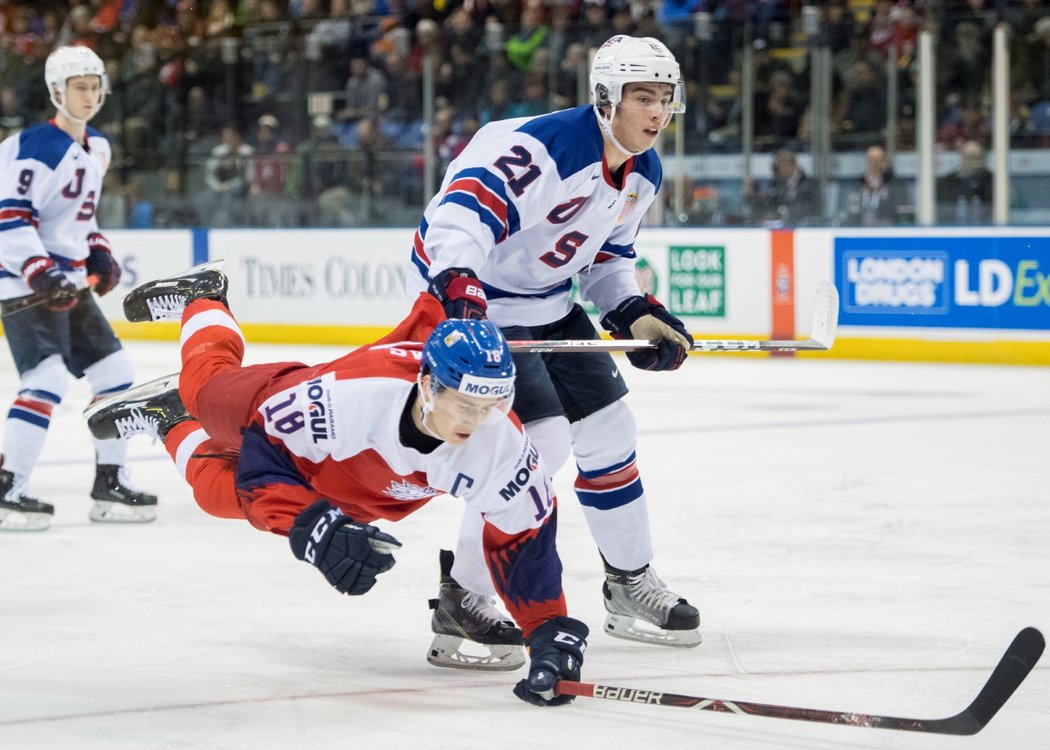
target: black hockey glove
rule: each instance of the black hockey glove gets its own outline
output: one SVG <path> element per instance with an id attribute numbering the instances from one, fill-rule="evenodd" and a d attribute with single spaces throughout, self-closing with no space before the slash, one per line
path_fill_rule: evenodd
<path id="1" fill-rule="evenodd" d="M 554 695 L 555 682 L 559 680 L 580 681 L 582 664 L 589 630 L 586 624 L 570 617 L 556 617 L 537 627 L 526 641 L 530 652 L 530 662 L 528 678 L 519 681 L 513 691 L 516 696 L 529 703 L 541 706 L 553 706 L 566 704 L 575 700 L 573 695 Z"/>
<path id="2" fill-rule="evenodd" d="M 87 239 L 90 252 L 86 265 L 88 274 L 97 276 L 98 280 L 94 283 L 94 290 L 99 296 L 103 296 L 114 289 L 120 281 L 121 275 L 121 268 L 112 255 L 108 240 L 102 233 L 95 232 L 88 235 Z"/>
<path id="3" fill-rule="evenodd" d="M 28 259 L 22 266 L 21 273 L 24 280 L 35 292 L 47 295 L 45 306 L 50 310 L 58 312 L 68 310 L 75 306 L 78 301 L 78 291 L 76 287 L 64 274 L 52 259 L 42 256 L 35 256 Z"/>
<path id="4" fill-rule="evenodd" d="M 324 500 L 318 500 L 298 514 L 289 534 L 290 544 L 295 557 L 317 566 L 332 586 L 342 593 L 350 595 L 360 595 L 368 592 L 374 585 L 378 575 L 392 569 L 396 559 L 389 552 L 402 546 L 395 538 L 370 525 L 358 523 Z"/>
<path id="5" fill-rule="evenodd" d="M 465 268 L 449 268 L 435 276 L 430 282 L 428 290 L 442 305 L 448 318 L 485 319 L 487 310 L 487 299 L 481 284 L 472 270 Z"/>
<path id="6" fill-rule="evenodd" d="M 617 339 L 633 338 L 659 341 L 657 348 L 628 352 L 627 356 L 632 365 L 640 369 L 651 370 L 675 370 L 684 362 L 687 350 L 693 346 L 693 339 L 680 319 L 670 314 L 656 298 L 648 294 L 644 296 L 631 296 L 601 318 L 601 325 Z"/>

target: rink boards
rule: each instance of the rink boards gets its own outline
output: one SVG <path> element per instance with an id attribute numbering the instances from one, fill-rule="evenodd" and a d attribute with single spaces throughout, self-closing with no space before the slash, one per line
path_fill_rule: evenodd
<path id="1" fill-rule="evenodd" d="M 814 290 L 819 280 L 833 280 L 841 296 L 839 336 L 832 352 L 816 355 L 868 359 L 1050 364 L 1050 228 L 750 229 L 697 229 L 644 229 L 635 248 L 639 257 L 637 273 L 642 288 L 655 294 L 698 335 L 707 338 L 805 338 L 809 333 Z M 108 233 L 125 272 L 119 290 L 100 301 L 121 336 L 129 338 L 176 338 L 175 324 L 133 325 L 123 322 L 119 297 L 142 281 L 166 275 L 206 260 L 225 259 L 231 282 L 230 302 L 249 338 L 255 341 L 356 344 L 376 339 L 402 317 L 410 303 L 404 288 L 414 230 L 407 229 L 197 230 L 121 230 Z"/>

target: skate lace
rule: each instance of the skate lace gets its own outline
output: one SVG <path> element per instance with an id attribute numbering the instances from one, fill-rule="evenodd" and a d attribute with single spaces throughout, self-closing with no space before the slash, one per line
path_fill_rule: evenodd
<path id="1" fill-rule="evenodd" d="M 130 411 L 128 416 L 115 419 L 114 423 L 120 438 L 125 439 L 133 435 L 143 433 L 151 435 L 155 443 L 158 437 L 158 418 L 146 415 L 139 407 Z"/>
<path id="2" fill-rule="evenodd" d="M 494 606 L 494 601 L 492 597 L 483 596 L 472 592 L 466 592 L 462 600 L 462 605 L 464 609 L 470 612 L 471 616 L 481 621 L 486 624 L 492 625 L 500 623 L 505 619 Z"/>
<path id="3" fill-rule="evenodd" d="M 643 607 L 653 611 L 668 611 L 678 604 L 679 597 L 668 589 L 667 585 L 653 572 L 651 568 L 647 568 L 644 572 L 636 576 L 629 577 L 627 586 L 631 592 L 631 597 Z"/>
<path id="4" fill-rule="evenodd" d="M 141 489 L 132 483 L 129 478 L 129 473 L 124 466 L 118 468 L 117 473 L 117 479 L 118 485 L 120 485 L 128 491 L 135 493 L 142 493 Z"/>
<path id="5" fill-rule="evenodd" d="M 154 321 L 176 318 L 180 318 L 185 306 L 185 300 L 182 295 L 174 294 L 170 294 L 147 299 L 146 304 Z"/>

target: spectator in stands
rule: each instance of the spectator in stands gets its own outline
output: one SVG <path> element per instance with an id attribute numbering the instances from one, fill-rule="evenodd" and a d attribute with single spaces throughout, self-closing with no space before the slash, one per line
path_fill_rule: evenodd
<path id="1" fill-rule="evenodd" d="M 126 187 L 121 177 L 120 170 L 110 169 L 106 173 L 103 179 L 103 189 L 101 198 L 97 206 L 97 221 L 100 229 L 104 230 L 126 228 L 130 212 L 127 198 Z"/>
<path id="2" fill-rule="evenodd" d="M 409 68 L 404 54 L 395 49 L 390 49 L 384 58 L 385 78 L 385 101 L 384 118 L 401 122 L 417 120 L 422 117 L 422 85 L 420 76 Z"/>
<path id="3" fill-rule="evenodd" d="M 990 141 L 990 126 L 987 119 L 982 113 L 980 104 L 976 100 L 964 101 L 959 108 L 954 118 L 949 119 L 938 131 L 936 139 L 937 145 L 944 149 L 951 150 L 960 148 L 965 142 L 974 141 L 986 146 Z"/>
<path id="4" fill-rule="evenodd" d="M 851 36 L 849 46 L 845 49 L 835 53 L 832 62 L 835 75 L 834 88 L 837 95 L 852 85 L 856 61 L 866 61 L 872 69 L 880 73 L 883 69 L 884 62 L 880 55 L 872 48 L 869 36 L 861 29 L 859 29 Z"/>
<path id="5" fill-rule="evenodd" d="M 278 137 L 279 120 L 271 114 L 264 114 L 259 118 L 256 142 L 253 151 L 253 176 L 249 191 L 255 225 L 277 227 L 295 225 L 289 205 L 285 198 L 285 185 L 290 166 L 292 155 L 290 146 Z"/>
<path id="6" fill-rule="evenodd" d="M 352 209 L 353 198 L 349 188 L 349 153 L 340 144 L 336 135 L 332 131 L 332 120 L 327 114 L 318 114 L 313 117 L 311 134 L 296 147 L 292 168 L 287 183 L 286 193 L 300 202 L 300 213 L 308 224 L 319 224 L 323 226 L 351 226 L 357 218 Z"/>
<path id="7" fill-rule="evenodd" d="M 436 70 L 444 58 L 444 40 L 440 26 L 432 18 L 422 18 L 415 24 L 415 43 L 410 51 L 408 60 L 410 68 L 417 73 L 422 75 L 424 60 L 430 58 Z"/>
<path id="8" fill-rule="evenodd" d="M 777 148 L 795 139 L 798 134 L 800 122 L 805 106 L 793 77 L 788 71 L 778 70 L 771 77 L 769 96 L 756 98 L 755 136 L 767 147 Z"/>
<path id="9" fill-rule="evenodd" d="M 780 149 L 774 154 L 772 163 L 773 177 L 765 190 L 759 189 L 756 184 L 744 185 L 752 220 L 766 226 L 799 226 L 819 222 L 822 217 L 822 204 L 818 183 L 806 174 L 798 164 L 796 153 L 789 149 Z"/>
<path id="10" fill-rule="evenodd" d="M 507 117 L 531 117 L 547 113 L 550 109 L 546 88 L 546 76 L 541 73 L 532 73 L 526 77 L 520 101 L 510 106 L 507 113 Z"/>
<path id="11" fill-rule="evenodd" d="M 385 219 L 383 208 L 386 203 L 385 198 L 396 192 L 396 176 L 384 171 L 384 167 L 380 159 L 382 152 L 387 149 L 388 145 L 380 130 L 378 120 L 374 118 L 365 118 L 356 123 L 356 148 L 349 165 L 349 187 L 352 197 L 352 205 L 357 218 L 354 224 L 368 226 Z"/>
<path id="12" fill-rule="evenodd" d="M 562 56 L 556 57 L 558 72 L 554 79 L 553 105 L 555 109 L 563 109 L 579 105 L 587 102 L 586 88 L 589 66 L 589 49 L 581 43 L 573 43 L 568 46 Z M 580 85 L 581 80 L 584 84 L 582 92 Z"/>
<path id="13" fill-rule="evenodd" d="M 908 201 L 905 188 L 894 177 L 890 162 L 885 150 L 881 145 L 872 145 L 867 150 L 865 156 L 865 168 L 856 189 L 847 193 L 847 202 L 844 219 L 846 223 L 863 226 L 883 226 L 905 223 L 914 212 Z"/>
<path id="14" fill-rule="evenodd" d="M 345 61 L 350 57 L 351 45 L 355 40 L 351 9 L 349 0 L 331 0 L 327 17 L 317 23 L 307 35 L 305 45 L 308 55 L 316 56 L 317 60 L 311 65 L 310 74 L 313 78 L 311 85 L 314 90 L 329 90 L 345 84 Z"/>
<path id="15" fill-rule="evenodd" d="M 198 213 L 191 199 L 185 194 L 184 183 L 181 172 L 176 169 L 169 169 L 165 174 L 164 179 L 163 192 L 156 200 L 154 204 L 154 225 L 158 228 L 179 228 L 194 227 L 199 225 Z"/>
<path id="16" fill-rule="evenodd" d="M 128 228 L 137 229 L 149 229 L 154 227 L 154 206 L 152 201 L 146 194 L 140 178 L 134 178 L 128 182 L 126 189 L 129 212 Z"/>
<path id="17" fill-rule="evenodd" d="M 483 92 L 477 83 L 485 79 L 485 67 L 473 48 L 464 41 L 452 41 L 448 47 L 448 58 L 441 63 L 436 73 L 436 84 L 437 94 L 445 99 L 459 111 L 477 111 Z"/>
<path id="18" fill-rule="evenodd" d="M 992 200 L 992 173 L 985 167 L 985 152 L 983 147 L 978 141 L 966 141 L 959 147 L 960 163 L 958 170 L 940 179 L 937 185 L 938 218 L 941 223 L 954 223 L 972 225 L 989 223 Z"/>
<path id="19" fill-rule="evenodd" d="M 604 0 L 584 0 L 585 4 L 584 8 L 581 35 L 582 41 L 589 48 L 598 48 L 609 38 L 608 12 Z"/>
<path id="20" fill-rule="evenodd" d="M 480 120 L 482 125 L 495 120 L 505 119 L 510 116 L 509 112 L 512 105 L 509 92 L 509 85 L 505 79 L 500 78 L 493 81 L 490 86 L 486 102 L 480 113 Z"/>
<path id="21" fill-rule="evenodd" d="M 18 99 L 15 89 L 10 86 L 0 87 L 0 127 L 3 127 L 8 134 L 23 130 L 32 118 L 30 114 Z"/>
<path id="22" fill-rule="evenodd" d="M 974 22 L 962 22 L 955 27 L 954 44 L 942 45 L 937 67 L 938 91 L 951 92 L 947 101 L 949 107 L 961 101 L 974 100 L 981 96 L 989 75 L 990 67 L 989 48 L 983 43 L 979 28 Z"/>
<path id="23" fill-rule="evenodd" d="M 379 112 L 380 97 L 384 94 L 386 83 L 382 73 L 371 65 L 367 57 L 359 55 L 352 58 L 350 62 L 350 75 L 346 82 L 344 107 L 337 113 L 336 120 L 345 125 L 352 125 L 363 118 L 375 118 Z"/>
<path id="24" fill-rule="evenodd" d="M 442 107 L 436 111 L 433 118 L 432 133 L 432 140 L 438 160 L 437 171 L 441 175 L 447 170 L 449 165 L 464 149 L 469 139 L 464 139 L 455 128 L 455 110 L 450 107 Z"/>
<path id="25" fill-rule="evenodd" d="M 506 41 L 506 55 L 513 66 L 521 72 L 528 72 L 533 69 L 532 64 L 532 56 L 539 47 L 543 45 L 549 32 L 548 28 L 542 21 L 541 6 L 532 4 L 524 7 L 522 11 L 519 30 Z"/>
<path id="26" fill-rule="evenodd" d="M 204 32 L 206 36 L 213 37 L 225 36 L 232 31 L 236 18 L 227 0 L 213 0 L 209 3 Z"/>
<path id="27" fill-rule="evenodd" d="M 122 111 L 118 113 L 121 119 L 122 141 L 125 153 L 132 157 L 141 157 L 147 151 L 155 148 L 159 142 L 157 135 L 163 131 L 163 116 L 164 90 L 159 81 L 159 72 L 156 55 L 148 36 L 144 34 L 140 45 L 129 58 L 129 69 L 124 73 L 122 89 L 119 93 Z"/>
<path id="28" fill-rule="evenodd" d="M 833 56 L 849 48 L 855 32 L 856 22 L 852 12 L 848 9 L 845 0 L 830 0 L 826 9 L 824 20 L 828 45 L 831 50 Z"/>
<path id="29" fill-rule="evenodd" d="M 205 182 L 209 192 L 206 199 L 204 216 L 214 226 L 237 226 L 246 216 L 244 201 L 254 174 L 252 147 L 244 142 L 237 127 L 231 123 L 222 128 L 222 142 L 213 149 L 205 165 Z"/>
<path id="30" fill-rule="evenodd" d="M 882 83 L 870 63 L 864 60 L 856 60 L 853 65 L 852 75 L 841 97 L 837 109 L 840 115 L 836 118 L 840 137 L 855 146 L 870 144 L 881 139 L 886 120 L 886 96 Z"/>

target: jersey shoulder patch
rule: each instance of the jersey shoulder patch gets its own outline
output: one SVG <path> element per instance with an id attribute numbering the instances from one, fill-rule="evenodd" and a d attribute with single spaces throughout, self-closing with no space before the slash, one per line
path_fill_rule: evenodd
<path id="1" fill-rule="evenodd" d="M 57 127 L 49 123 L 43 123 L 23 130 L 18 134 L 19 140 L 18 160 L 32 159 L 42 163 L 52 170 L 56 169 L 68 151 L 73 142 L 69 135 Z"/>

